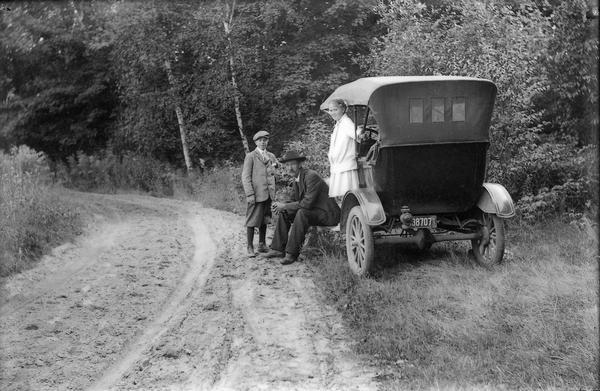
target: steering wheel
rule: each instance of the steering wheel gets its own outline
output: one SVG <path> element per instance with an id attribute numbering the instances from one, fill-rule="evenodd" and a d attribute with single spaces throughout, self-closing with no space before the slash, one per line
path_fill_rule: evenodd
<path id="1" fill-rule="evenodd" d="M 367 126 L 361 133 L 361 142 L 367 142 L 371 140 L 378 140 L 379 133 L 378 130 L 377 125 L 373 126 Z"/>
<path id="2" fill-rule="evenodd" d="M 373 126 L 367 126 L 363 132 L 366 141 L 367 140 L 377 140 L 379 137 L 379 129 L 376 128 L 377 125 Z"/>

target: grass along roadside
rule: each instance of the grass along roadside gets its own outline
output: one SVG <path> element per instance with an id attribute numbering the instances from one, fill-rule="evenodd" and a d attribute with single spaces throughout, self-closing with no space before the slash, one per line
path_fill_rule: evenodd
<path id="1" fill-rule="evenodd" d="M 80 231 L 81 222 L 78 213 L 59 197 L 60 189 L 52 188 L 47 162 L 42 154 L 23 146 L 13 149 L 8 155 L 0 151 L 0 277 L 4 277 L 30 267 L 37 259 L 51 248 L 72 238 Z"/>
<path id="2" fill-rule="evenodd" d="M 505 263 L 491 271 L 485 270 L 466 258 L 467 247 L 457 243 L 438 244 L 426 253 L 408 249 L 384 252 L 378 269 L 373 278 L 363 279 L 353 276 L 346 264 L 342 237 L 335 236 L 322 240 L 326 250 L 308 261 L 324 299 L 339 309 L 356 342 L 355 349 L 376 359 L 385 370 L 380 379 L 386 389 L 534 389 L 543 388 L 572 389 L 592 389 L 598 385 L 598 269 L 596 236 L 584 229 L 558 222 L 550 222 L 542 226 L 514 226 L 509 230 L 508 251 Z"/>

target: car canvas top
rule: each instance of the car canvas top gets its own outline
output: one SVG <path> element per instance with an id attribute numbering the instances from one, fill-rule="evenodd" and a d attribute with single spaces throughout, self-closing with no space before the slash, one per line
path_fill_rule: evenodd
<path id="1" fill-rule="evenodd" d="M 489 80 L 469 77 L 449 76 L 385 76 L 362 78 L 339 87 L 322 103 L 321 108 L 325 108 L 334 99 L 342 99 L 350 106 L 367 106 L 379 126 L 379 133 L 382 148 L 395 146 L 435 144 L 444 143 L 489 142 L 489 127 L 496 95 L 496 85 Z"/>

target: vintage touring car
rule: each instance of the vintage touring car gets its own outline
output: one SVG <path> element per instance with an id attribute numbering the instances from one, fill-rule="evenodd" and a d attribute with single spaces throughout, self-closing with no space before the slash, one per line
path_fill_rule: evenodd
<path id="1" fill-rule="evenodd" d="M 485 183 L 487 154 L 490 140 L 489 129 L 497 87 L 489 80 L 465 77 L 437 76 L 390 76 L 362 78 L 339 87 L 320 106 L 324 110 L 332 99 L 342 99 L 348 104 L 348 114 L 354 121 L 358 136 L 357 154 L 360 188 L 347 192 L 343 199 L 341 228 L 345 234 L 348 261 L 353 271 L 360 275 L 368 274 L 374 264 L 376 245 L 382 243 L 413 243 L 423 250 L 435 242 L 465 240 L 471 241 L 473 255 L 481 265 L 490 266 L 502 261 L 505 245 L 504 219 L 514 216 L 514 206 L 511 197 L 501 184 Z"/>

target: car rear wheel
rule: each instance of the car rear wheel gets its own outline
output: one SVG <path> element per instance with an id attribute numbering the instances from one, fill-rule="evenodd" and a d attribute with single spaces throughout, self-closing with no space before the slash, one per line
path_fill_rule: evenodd
<path id="1" fill-rule="evenodd" d="M 502 263 L 505 247 L 505 230 L 504 221 L 494 214 L 482 213 L 482 238 L 474 240 L 472 240 L 472 246 L 473 254 L 477 262 L 483 266 L 488 267 Z"/>
<path id="2" fill-rule="evenodd" d="M 374 264 L 375 251 L 374 248 L 374 242 L 371 228 L 367 223 L 360 206 L 354 206 L 349 212 L 346 224 L 346 244 L 347 256 L 350 267 L 355 274 L 362 276 L 367 275 L 371 270 Z"/>

